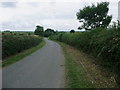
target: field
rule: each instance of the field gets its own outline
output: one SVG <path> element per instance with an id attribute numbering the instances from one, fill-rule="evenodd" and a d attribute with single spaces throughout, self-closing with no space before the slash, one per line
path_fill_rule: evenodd
<path id="1" fill-rule="evenodd" d="M 2 35 L 6 34 L 4 35 L 8 34 L 17 35 L 34 35 L 34 32 L 27 31 L 29 32 L 25 31 L 4 31 L 3 30 Z"/>

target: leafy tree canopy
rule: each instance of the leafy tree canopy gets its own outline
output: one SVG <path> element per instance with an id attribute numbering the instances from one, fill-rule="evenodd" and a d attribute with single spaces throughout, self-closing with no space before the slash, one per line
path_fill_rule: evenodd
<path id="1" fill-rule="evenodd" d="M 75 31 L 73 30 L 71 30 L 70 33 L 75 33 Z"/>
<path id="2" fill-rule="evenodd" d="M 77 15 L 77 19 L 78 19 L 80 23 L 81 23 L 83 24 L 79 27 L 77 28 L 80 29 L 91 30 L 95 28 L 102 27 L 103 28 L 107 28 L 107 27 L 111 21 L 112 17 L 113 16 L 109 15 L 111 16 L 107 15 L 109 10 L 108 5 L 109 7 L 109 2 L 100 2 L 102 3 L 97 3 L 97 5 L 92 4 L 92 6 L 87 6 L 84 8 L 79 10 L 79 12 L 77 12 L 76 17 Z"/>
<path id="3" fill-rule="evenodd" d="M 44 35 L 45 37 L 49 37 L 50 36 L 54 33 L 56 32 L 52 29 L 49 28 L 45 30 Z"/>
<path id="4" fill-rule="evenodd" d="M 34 34 L 37 35 L 43 36 L 44 32 L 44 28 L 41 26 L 37 25 L 35 30 Z"/>
<path id="5" fill-rule="evenodd" d="M 56 32 L 52 29 L 49 28 L 45 30 L 45 32 L 49 32 L 53 33 Z"/>

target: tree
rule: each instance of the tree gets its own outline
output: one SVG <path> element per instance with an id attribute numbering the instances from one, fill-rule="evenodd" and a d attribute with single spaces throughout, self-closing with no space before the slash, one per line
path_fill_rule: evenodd
<path id="1" fill-rule="evenodd" d="M 70 33 L 75 33 L 75 31 L 73 30 L 71 30 Z"/>
<path id="2" fill-rule="evenodd" d="M 49 28 L 44 31 L 47 32 L 53 33 L 56 32 L 52 29 Z"/>
<path id="3" fill-rule="evenodd" d="M 118 27 L 116 28 L 120 29 L 120 20 L 118 20 Z"/>
<path id="4" fill-rule="evenodd" d="M 44 34 L 44 28 L 41 26 L 37 25 L 35 30 L 34 33 L 36 35 L 43 36 Z"/>
<path id="5" fill-rule="evenodd" d="M 54 33 L 56 32 L 52 29 L 49 28 L 45 30 L 44 35 L 45 37 L 49 37 L 50 36 Z"/>
<path id="6" fill-rule="evenodd" d="M 100 2 L 102 3 L 97 3 L 97 5 L 92 4 L 92 6 L 87 6 L 84 8 L 79 10 L 79 12 L 77 12 L 76 17 L 77 15 L 77 19 L 78 19 L 80 23 L 81 23 L 83 24 L 79 27 L 77 28 L 80 29 L 91 30 L 95 28 L 102 27 L 103 28 L 107 28 L 107 27 L 111 21 L 112 20 L 112 16 L 107 15 L 109 10 L 108 5 L 109 7 L 109 2 Z"/>

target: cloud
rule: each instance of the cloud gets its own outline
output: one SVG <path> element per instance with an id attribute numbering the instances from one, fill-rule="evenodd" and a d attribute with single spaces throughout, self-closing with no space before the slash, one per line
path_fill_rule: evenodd
<path id="1" fill-rule="evenodd" d="M 113 16 L 113 19 L 117 19 L 118 17 L 118 2 L 110 2 L 109 9 L 109 14 Z"/>
<path id="2" fill-rule="evenodd" d="M 37 27 L 34 27 L 38 24 L 43 26 L 46 28 L 50 27 L 51 28 L 59 30 L 65 30 L 78 29 L 76 28 L 80 25 L 79 24 L 78 20 L 76 20 L 76 13 L 77 13 L 79 9 L 81 9 L 86 6 L 91 4 L 92 3 L 96 3 L 96 1 L 94 0 L 72 0 L 66 1 L 68 0 L 63 1 L 53 0 L 44 0 L 46 1 L 40 0 L 28 0 L 15 0 L 15 2 L 9 2 L 12 0 L 8 0 L 10 1 L 5 2 L 3 7 L 0 7 L 1 12 L 2 10 L 2 15 L 0 15 L 0 20 L 2 24 L 2 29 L 21 30 L 33 30 Z M 113 19 L 116 19 L 117 17 L 117 9 L 118 1 L 116 0 L 108 0 L 106 1 L 110 1 L 110 9 L 109 13 L 111 16 L 111 14 L 113 15 Z M 100 2 L 105 0 L 97 0 L 97 2 Z"/>
<path id="3" fill-rule="evenodd" d="M 53 19 L 55 20 L 51 20 L 49 23 L 48 20 L 43 20 L 37 23 L 41 23 L 41 25 L 45 26 L 43 27 L 53 28 L 57 30 L 66 30 L 77 29 L 79 24 L 75 19 Z"/>
<path id="4" fill-rule="evenodd" d="M 23 30 L 32 30 L 33 31 L 35 27 L 35 25 L 34 24 L 30 22 L 31 23 L 23 23 L 19 22 L 21 23 L 15 22 L 10 23 L 12 22 L 8 23 L 10 22 L 5 22 L 7 23 L 2 23 L 2 29 L 5 30 L 9 30 L 7 29 L 12 30 L 21 30 L 19 31 Z M 24 29 L 23 28 L 24 26 Z"/>
<path id="5" fill-rule="evenodd" d="M 26 24 L 24 23 L 27 23 L 29 23 L 27 24 L 30 25 L 35 26 L 36 23 L 42 24 L 42 25 L 46 26 L 46 28 L 51 25 L 51 27 L 57 27 L 57 30 L 60 26 L 60 29 L 64 29 L 62 28 L 61 28 L 60 24 L 61 22 L 67 25 L 67 23 L 73 22 L 74 21 L 67 22 L 65 22 L 70 20 L 68 19 L 76 20 L 77 23 L 76 17 L 77 16 L 75 16 L 78 9 L 79 4 L 75 3 L 74 4 L 72 3 L 55 3 L 53 4 L 55 5 L 50 5 L 54 3 L 42 3 L 43 4 L 39 3 L 19 3 L 18 5 L 17 3 L 17 8 L 3 8 L 3 18 L 0 18 L 3 23 L 5 24 L 2 24 L 3 28 L 3 29 L 8 28 L 8 27 L 13 29 L 13 28 L 17 29 L 15 28 L 23 29 L 27 28 Z M 29 24 L 30 22 L 32 22 L 32 24 Z M 52 21 L 57 21 L 57 23 L 55 22 Z M 62 19 L 63 21 L 63 22 L 61 21 Z M 9 22 L 10 25 L 8 25 Z M 9 12 L 9 16 L 8 14 Z M 52 22 L 52 26 L 51 24 Z M 21 24 L 23 25 L 19 25 Z M 24 26 L 23 24 L 25 24 Z M 21 28 L 19 27 L 21 26 Z M 30 27 L 32 26 L 30 26 L 28 26 Z M 65 26 L 64 28 L 66 28 Z M 7 25 L 7 28 L 6 26 Z"/>
<path id="6" fill-rule="evenodd" d="M 0 2 L 1 3 L 0 6 L 0 7 L 7 8 L 12 8 L 16 7 L 17 2 L 4 2 Z"/>

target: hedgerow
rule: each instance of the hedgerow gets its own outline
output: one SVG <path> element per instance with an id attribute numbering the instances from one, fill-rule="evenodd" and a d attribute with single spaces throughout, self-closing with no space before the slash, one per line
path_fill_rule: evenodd
<path id="1" fill-rule="evenodd" d="M 16 35 L 8 34 L 6 35 L 2 35 L 2 58 L 3 60 L 8 57 L 17 53 L 19 53 L 24 50 L 28 49 L 39 44 L 42 40 L 42 38 L 41 37 L 33 36 L 28 35 L 30 36 L 22 35 Z"/>
<path id="2" fill-rule="evenodd" d="M 115 72 L 120 75 L 120 71 L 119 73 L 120 67 L 120 30 L 116 29 L 113 29 L 111 30 L 99 28 L 100 29 L 97 29 L 89 31 L 73 33 L 59 33 L 54 35 L 49 38 L 55 40 L 56 40 L 66 43 L 75 47 L 87 53 L 93 54 L 96 58 L 100 58 L 99 59 L 102 63 L 102 65 L 108 68 L 109 68 L 110 72 Z"/>

